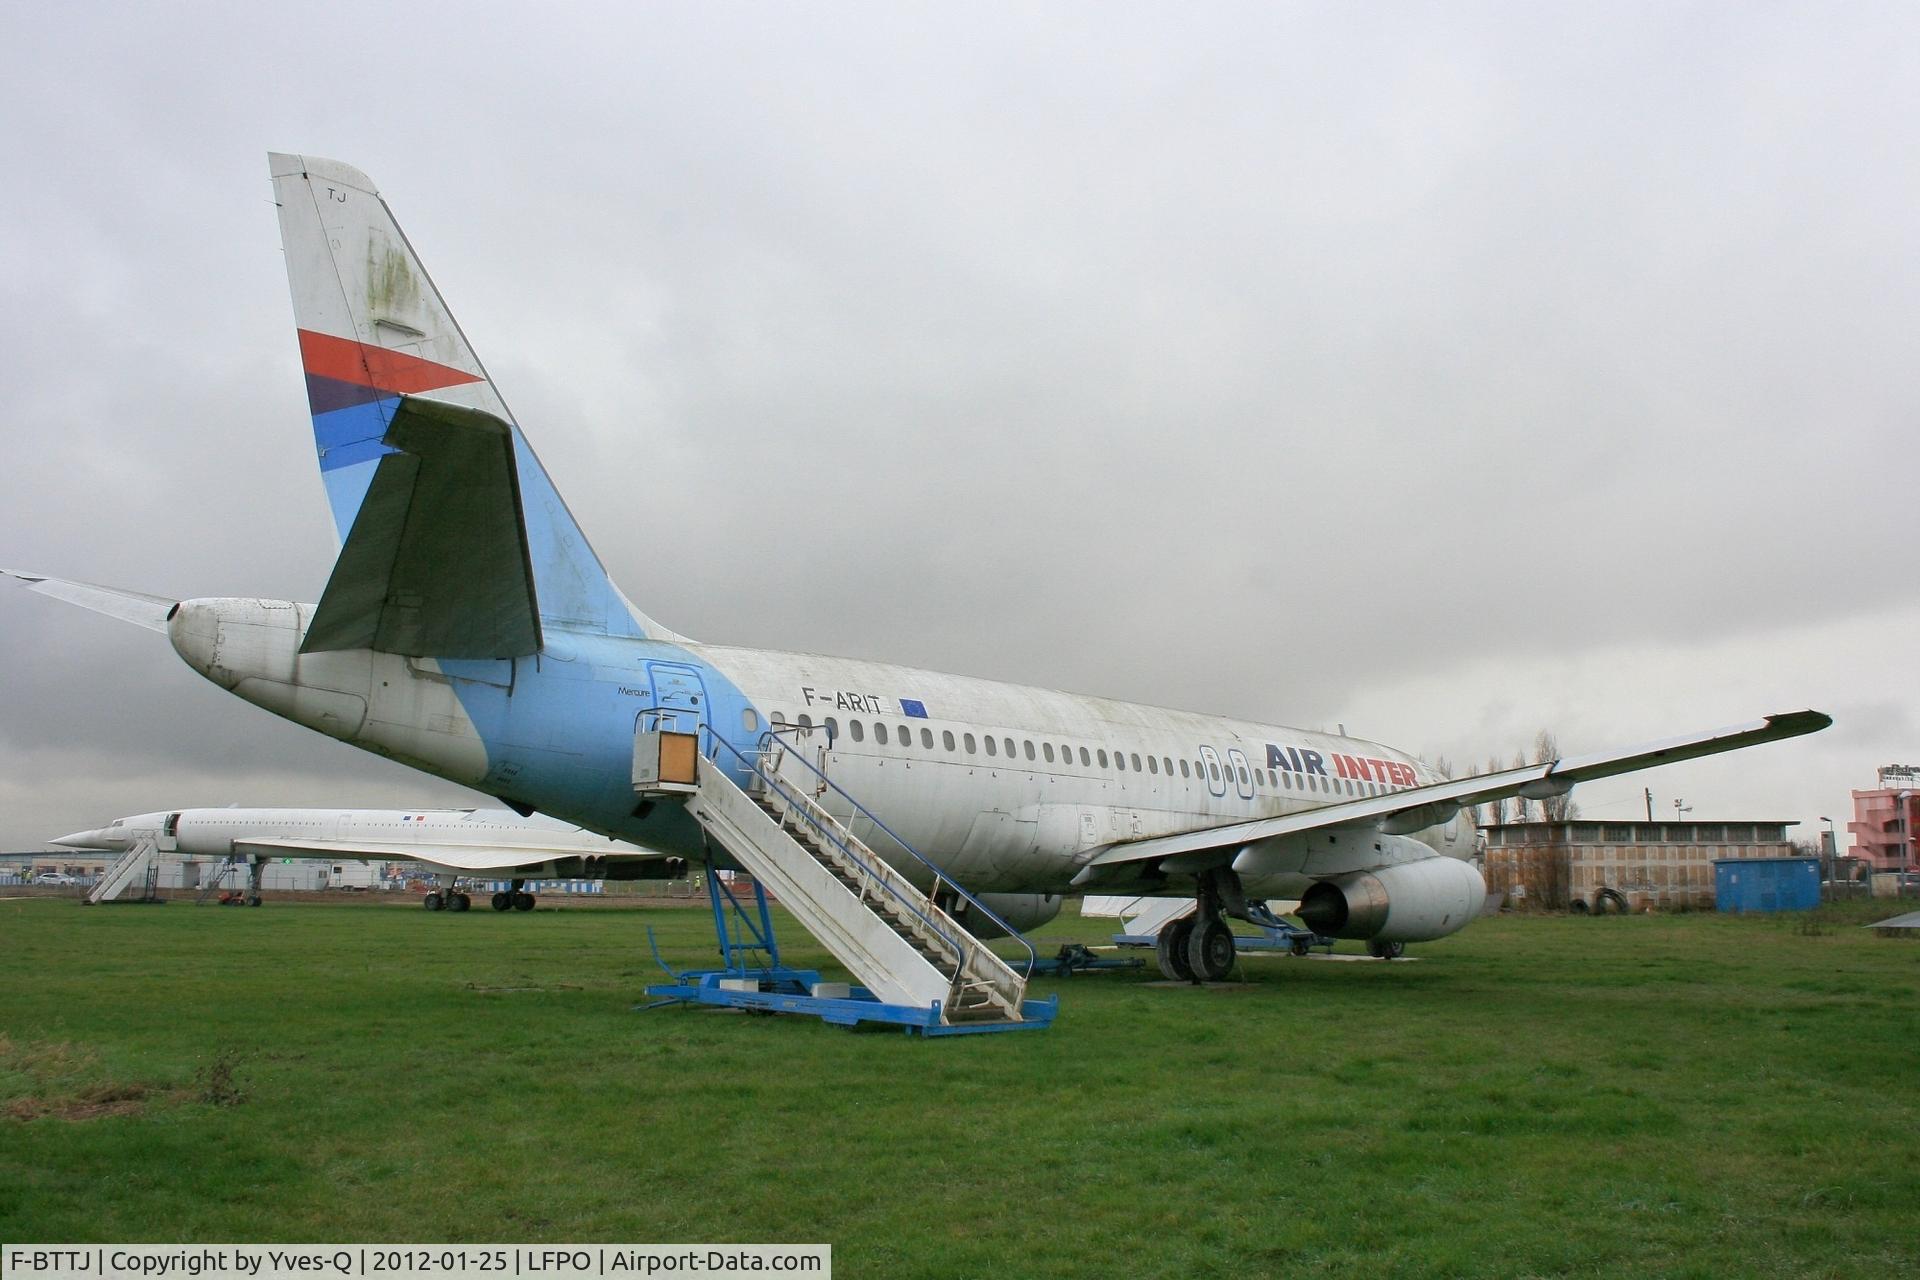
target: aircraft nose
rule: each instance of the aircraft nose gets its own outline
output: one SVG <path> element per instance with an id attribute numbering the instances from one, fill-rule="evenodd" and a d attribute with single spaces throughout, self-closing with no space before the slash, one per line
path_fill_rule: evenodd
<path id="1" fill-rule="evenodd" d="M 53 839 L 48 842 L 53 845 L 75 849 L 110 849 L 118 847 L 117 838 L 109 834 L 108 829 L 93 829 L 79 832 Z"/>

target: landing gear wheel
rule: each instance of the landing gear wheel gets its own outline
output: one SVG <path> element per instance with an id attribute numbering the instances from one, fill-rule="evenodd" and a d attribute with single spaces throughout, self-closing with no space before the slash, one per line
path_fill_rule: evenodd
<path id="1" fill-rule="evenodd" d="M 247 906 L 256 908 L 262 905 L 262 898 L 256 894 L 248 898 L 246 904 Z"/>
<path id="2" fill-rule="evenodd" d="M 497 912 L 504 912 L 512 909 L 513 903 L 513 895 L 505 892 L 494 892 L 490 899 L 491 909 Z"/>
<path id="3" fill-rule="evenodd" d="M 1289 951 L 1292 956 L 1299 957 L 1304 957 L 1310 954 L 1312 944 L 1310 938 L 1303 936 L 1295 936 L 1289 939 Z"/>
<path id="4" fill-rule="evenodd" d="M 535 905 L 535 895 L 524 892 L 515 892 L 512 896 L 513 900 L 512 905 L 514 910 L 525 912 L 533 910 Z"/>
<path id="5" fill-rule="evenodd" d="M 450 894 L 448 906 L 453 912 L 465 912 L 471 908 L 471 899 L 465 892 Z"/>
<path id="6" fill-rule="evenodd" d="M 1170 981 L 1190 982 L 1194 978 L 1188 957 L 1188 944 L 1195 922 L 1189 917 L 1174 921 L 1163 927 L 1157 938 L 1157 959 L 1163 976 Z"/>
<path id="7" fill-rule="evenodd" d="M 443 910 L 445 904 L 440 893 L 430 891 L 424 896 L 422 905 L 427 910 L 431 912 Z"/>
<path id="8" fill-rule="evenodd" d="M 1187 947 L 1188 966 L 1195 982 L 1215 982 L 1224 980 L 1232 971 L 1235 958 L 1235 941 L 1231 930 L 1224 920 L 1215 917 L 1202 922 L 1196 922 L 1191 929 Z"/>
<path id="9" fill-rule="evenodd" d="M 1376 939 L 1368 941 L 1367 947 L 1369 955 L 1377 959 L 1390 960 L 1399 958 L 1404 954 L 1405 944 L 1397 941 L 1391 942 Z"/>

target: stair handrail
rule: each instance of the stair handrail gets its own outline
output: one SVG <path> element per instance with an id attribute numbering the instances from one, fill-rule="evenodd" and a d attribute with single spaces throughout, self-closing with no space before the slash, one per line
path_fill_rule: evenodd
<path id="1" fill-rule="evenodd" d="M 918 862 L 934 873 L 935 879 L 929 897 L 936 897 L 941 884 L 949 885 L 956 894 L 1000 928 L 1026 951 L 1027 957 L 1025 968 L 1021 975 L 1023 981 L 1030 980 L 1037 961 L 1037 951 L 1025 936 L 952 877 L 939 865 L 921 853 L 868 808 L 807 759 L 806 753 L 779 742 L 781 733 L 810 733 L 812 726 L 783 726 L 768 728 L 759 739 L 763 743 L 770 739 L 784 747 L 806 770 L 871 821 Z"/>
<path id="2" fill-rule="evenodd" d="M 969 947 L 961 940 L 965 932 L 929 899 L 927 904 L 947 920 L 945 926 L 893 883 L 894 872 L 875 854 L 873 859 L 881 864 L 878 868 L 871 866 L 847 841 L 854 839 L 849 830 L 844 838 L 832 828 L 842 826 L 831 814 L 767 772 L 708 725 L 702 728 L 718 746 L 722 746 L 756 777 L 783 796 L 792 791 L 795 798 L 805 802 L 800 807 L 801 816 L 830 840 L 875 884 L 919 919 L 954 953 L 955 984 L 969 967 Z M 818 818 L 810 809 L 819 811 Z"/>

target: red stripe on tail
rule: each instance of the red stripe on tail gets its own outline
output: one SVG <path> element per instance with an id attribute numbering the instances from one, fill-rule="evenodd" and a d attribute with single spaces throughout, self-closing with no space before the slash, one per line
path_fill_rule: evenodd
<path id="1" fill-rule="evenodd" d="M 298 334 L 304 370 L 308 374 L 397 394 L 410 394 L 449 386 L 482 381 L 479 375 L 400 352 L 302 329 Z"/>

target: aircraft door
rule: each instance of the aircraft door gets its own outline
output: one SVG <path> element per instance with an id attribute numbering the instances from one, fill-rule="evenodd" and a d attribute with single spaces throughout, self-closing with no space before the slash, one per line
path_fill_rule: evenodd
<path id="1" fill-rule="evenodd" d="M 684 664 L 649 660 L 647 667 L 652 686 L 652 705 L 640 714 L 639 730 L 657 729 L 697 733 L 707 720 L 707 701 L 703 678 L 697 668 Z"/>
<path id="2" fill-rule="evenodd" d="M 162 852 L 170 852 L 177 851 L 180 819 L 182 815 L 177 812 L 165 814 L 157 839 L 157 849 Z"/>
<path id="3" fill-rule="evenodd" d="M 1233 779 L 1238 795 L 1243 799 L 1253 799 L 1254 790 L 1250 768 L 1247 758 L 1239 748 L 1230 748 L 1227 753 L 1227 772 Z"/>
<path id="4" fill-rule="evenodd" d="M 1216 797 L 1224 797 L 1227 790 L 1225 771 L 1217 752 L 1213 747 L 1204 745 L 1199 748 L 1209 792 Z"/>

